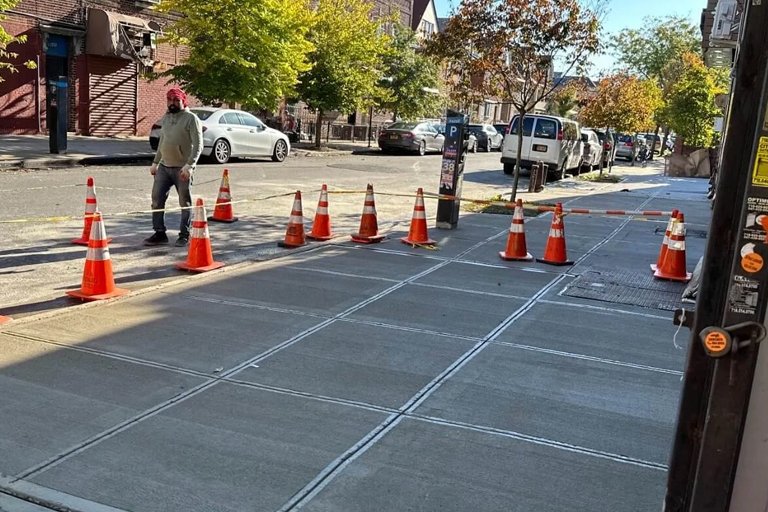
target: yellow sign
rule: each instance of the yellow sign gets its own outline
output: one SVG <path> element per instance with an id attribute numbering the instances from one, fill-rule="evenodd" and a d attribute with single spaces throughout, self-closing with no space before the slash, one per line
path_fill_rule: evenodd
<path id="1" fill-rule="evenodd" d="M 759 142 L 753 172 L 752 181 L 753 185 L 759 186 L 768 187 L 768 137 L 762 137 L 761 135 Z"/>
<path id="2" fill-rule="evenodd" d="M 716 331 L 713 331 L 708 333 L 704 339 L 704 345 L 709 352 L 715 354 L 719 353 L 727 349 L 728 343 L 727 339 L 724 333 Z"/>

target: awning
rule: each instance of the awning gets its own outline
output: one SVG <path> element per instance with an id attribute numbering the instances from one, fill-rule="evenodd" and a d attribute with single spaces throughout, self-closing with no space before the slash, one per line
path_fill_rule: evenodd
<path id="1" fill-rule="evenodd" d="M 146 38 L 145 34 L 152 34 L 160 31 L 160 26 L 154 22 L 149 22 L 141 18 L 89 7 L 86 40 L 86 53 L 96 55 L 115 57 L 142 62 L 144 61 L 141 50 L 154 43 L 147 44 L 148 41 L 154 41 L 152 37 Z"/>

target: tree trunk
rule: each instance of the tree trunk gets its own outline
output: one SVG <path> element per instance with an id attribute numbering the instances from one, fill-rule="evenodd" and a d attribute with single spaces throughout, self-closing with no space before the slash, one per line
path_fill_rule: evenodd
<path id="1" fill-rule="evenodd" d="M 658 132 L 661 127 L 659 124 L 657 124 L 653 133 L 652 136 L 650 143 L 649 160 L 653 161 L 654 158 L 655 140 Z M 663 151 L 663 145 L 661 149 L 660 147 L 660 152 Z"/>
<path id="2" fill-rule="evenodd" d="M 660 156 L 663 156 L 664 153 L 667 148 L 667 144 L 669 136 L 670 130 L 669 126 L 665 126 L 664 129 L 664 136 L 662 141 L 662 145 L 660 153 Z"/>
<path id="3" fill-rule="evenodd" d="M 517 129 L 518 135 L 517 153 L 514 174 L 514 178 L 510 201 L 515 201 L 518 188 L 521 167 L 522 151 L 524 131 L 523 129 L 526 112 L 522 111 L 519 111 L 519 117 Z M 534 179 L 532 175 L 530 179 Z"/>
<path id="4" fill-rule="evenodd" d="M 321 141 L 322 127 L 322 117 L 323 113 L 322 109 L 318 109 L 317 114 L 315 126 L 315 148 L 320 149 L 322 140 Z"/>

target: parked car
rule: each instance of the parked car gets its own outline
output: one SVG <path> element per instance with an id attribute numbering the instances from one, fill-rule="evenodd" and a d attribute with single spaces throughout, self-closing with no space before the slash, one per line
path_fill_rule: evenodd
<path id="1" fill-rule="evenodd" d="M 504 136 L 495 129 L 492 125 L 486 124 L 469 124 L 467 128 L 476 137 L 478 148 L 484 151 L 489 152 L 495 149 L 500 149 L 503 142 Z"/>
<path id="2" fill-rule="evenodd" d="M 629 134 L 617 133 L 616 136 L 616 145 L 615 158 L 622 158 L 632 162 L 634 162 L 637 155 L 638 146 L 636 138 Z"/>
<path id="3" fill-rule="evenodd" d="M 470 132 L 468 135 L 468 152 L 476 153 L 478 149 L 477 139 L 474 133 Z M 436 125 L 440 134 L 445 135 L 445 124 Z"/>
<path id="4" fill-rule="evenodd" d="M 615 160 L 617 146 L 614 132 L 609 128 L 605 129 L 592 129 L 597 135 L 602 145 L 602 167 L 610 167 Z"/>
<path id="5" fill-rule="evenodd" d="M 596 132 L 591 129 L 581 128 L 581 139 L 582 155 L 578 173 L 579 172 L 589 172 L 599 165 L 600 159 L 602 155 L 602 144 Z"/>
<path id="6" fill-rule="evenodd" d="M 533 114 L 525 116 L 522 127 L 523 137 L 522 160 L 520 166 L 530 168 L 534 163 L 541 162 L 549 165 L 549 174 L 556 179 L 562 179 L 567 171 L 578 169 L 581 157 L 580 128 L 577 122 L 570 119 L 547 115 Z M 505 174 L 512 174 L 517 160 L 518 136 L 518 124 L 519 116 L 515 116 L 511 121 L 504 139 L 501 161 Z"/>
<path id="7" fill-rule="evenodd" d="M 283 132 L 266 126 L 261 120 L 249 113 L 239 110 L 208 107 L 197 107 L 190 110 L 200 118 L 203 129 L 203 146 L 202 155 L 208 157 L 220 164 L 224 164 L 234 157 L 271 157 L 274 162 L 283 162 L 290 152 L 290 143 L 288 138 Z M 150 135 L 150 144 L 153 149 L 157 149 L 161 130 L 162 119 L 153 125 Z"/>
<path id="8" fill-rule="evenodd" d="M 378 145 L 383 152 L 393 152 L 399 150 L 414 151 L 423 156 L 427 151 L 438 151 L 442 153 L 445 137 L 439 130 L 437 124 L 430 122 L 397 122 L 380 131 L 378 141 Z"/>
<path id="9" fill-rule="evenodd" d="M 662 145 L 662 138 L 658 134 L 648 133 L 637 133 L 638 137 L 643 137 L 648 145 L 653 148 L 654 153 L 660 153 Z"/>

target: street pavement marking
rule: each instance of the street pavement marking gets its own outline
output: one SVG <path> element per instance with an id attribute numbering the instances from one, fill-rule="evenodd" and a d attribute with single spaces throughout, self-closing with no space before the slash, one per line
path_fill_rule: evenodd
<path id="1" fill-rule="evenodd" d="M 671 317 L 639 312 L 593 305 L 560 301 L 542 299 L 538 302 L 546 304 L 575 308 L 580 308 L 594 310 L 609 313 L 613 313 L 630 315 L 669 321 Z"/>

